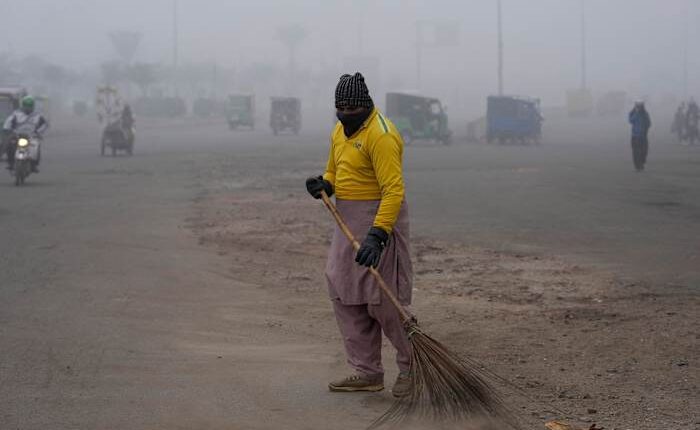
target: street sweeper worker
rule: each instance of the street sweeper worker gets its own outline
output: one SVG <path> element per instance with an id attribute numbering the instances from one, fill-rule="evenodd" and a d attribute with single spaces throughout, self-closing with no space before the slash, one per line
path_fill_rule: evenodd
<path id="1" fill-rule="evenodd" d="M 326 170 L 322 176 L 307 178 L 306 185 L 308 192 L 315 198 L 320 198 L 322 189 L 330 196 L 335 195 L 337 208 L 352 232 L 362 242 L 358 253 L 337 226 L 334 231 L 326 265 L 326 275 L 329 292 L 338 325 L 343 339 L 348 363 L 355 373 L 329 383 L 329 389 L 336 392 L 379 391 L 384 388 L 384 370 L 381 359 L 382 331 L 396 349 L 396 357 L 399 373 L 391 392 L 395 397 L 407 395 L 410 387 L 409 370 L 411 348 L 398 312 L 382 294 L 368 267 L 375 267 L 404 307 L 410 304 L 412 289 L 412 269 L 409 252 L 409 226 L 402 168 L 403 141 L 395 126 L 374 105 L 361 73 L 341 76 L 335 91 L 335 104 L 338 120 L 331 134 L 330 147 Z"/>

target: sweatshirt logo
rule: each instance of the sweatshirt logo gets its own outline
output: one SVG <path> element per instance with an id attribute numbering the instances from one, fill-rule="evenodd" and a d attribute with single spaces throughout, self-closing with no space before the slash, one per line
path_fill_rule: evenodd
<path id="1" fill-rule="evenodd" d="M 360 141 L 356 141 L 352 144 L 355 149 L 360 150 L 362 146 L 362 143 Z"/>

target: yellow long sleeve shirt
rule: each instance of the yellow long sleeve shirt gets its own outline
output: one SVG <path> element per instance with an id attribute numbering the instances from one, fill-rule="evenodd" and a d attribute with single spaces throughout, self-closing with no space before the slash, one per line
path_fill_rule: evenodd
<path id="1" fill-rule="evenodd" d="M 332 184 L 337 198 L 348 200 L 381 200 L 373 225 L 391 233 L 399 213 L 405 192 L 402 170 L 403 141 L 395 126 L 375 108 L 359 130 L 349 138 L 345 136 L 343 126 L 338 121 L 331 135 L 331 143 L 327 166 L 323 177 Z"/>

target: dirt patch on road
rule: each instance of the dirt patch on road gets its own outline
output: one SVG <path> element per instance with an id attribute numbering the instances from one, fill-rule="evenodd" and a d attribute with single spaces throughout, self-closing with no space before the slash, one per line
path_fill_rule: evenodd
<path id="1" fill-rule="evenodd" d="M 548 256 L 496 252 L 422 238 L 414 231 L 413 252 L 415 275 L 414 310 L 426 330 L 452 347 L 479 360 L 515 384 L 531 399 L 512 393 L 511 401 L 533 425 L 552 418 L 564 418 L 588 427 L 594 422 L 608 429 L 687 429 L 699 427 L 700 381 L 698 366 L 700 335 L 697 330 L 700 320 L 698 295 L 685 286 L 622 282 L 612 274 L 602 273 Z M 239 280 L 257 283 L 265 290 L 277 292 L 285 302 L 268 322 L 268 329 L 294 331 L 326 342 L 338 338 L 326 294 L 323 270 L 332 224 L 322 205 L 299 192 L 274 192 L 220 183 L 195 201 L 196 216 L 188 220 L 188 226 L 196 232 L 202 245 L 214 247 L 231 260 L 230 275 Z M 331 353 L 342 353 L 340 341 Z M 564 417 L 555 408 L 567 412 Z"/>

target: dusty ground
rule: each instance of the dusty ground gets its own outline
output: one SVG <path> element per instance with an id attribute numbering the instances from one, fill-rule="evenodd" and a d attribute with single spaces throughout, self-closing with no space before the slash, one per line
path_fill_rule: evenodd
<path id="1" fill-rule="evenodd" d="M 96 129 L 82 125 L 60 129 L 48 143 L 44 169 L 21 191 L 0 182 L 0 265 L 3 269 L 0 293 L 0 429 L 295 429 L 362 428 L 390 404 L 389 393 L 341 395 L 326 392 L 326 380 L 346 372 L 341 344 L 325 293 L 322 265 L 332 223 L 321 204 L 304 195 L 303 179 L 323 166 L 325 138 L 319 135 L 272 138 L 266 131 L 228 133 L 223 124 L 148 124 L 142 127 L 137 157 L 97 158 Z M 700 429 L 698 242 L 700 234 L 700 150 L 660 142 L 652 153 L 649 171 L 640 176 L 632 172 L 625 139 L 614 133 L 609 141 L 592 131 L 587 137 L 553 130 L 551 141 L 539 148 L 417 145 L 406 150 L 406 167 L 413 226 L 416 279 L 414 310 L 427 330 L 452 347 L 483 362 L 523 390 L 531 400 L 510 392 L 508 399 L 530 428 L 539 429 L 548 418 L 563 418 L 587 427 L 594 422 L 608 429 Z M 388 380 L 396 372 L 387 348 Z"/>

